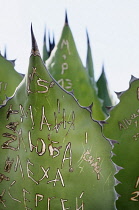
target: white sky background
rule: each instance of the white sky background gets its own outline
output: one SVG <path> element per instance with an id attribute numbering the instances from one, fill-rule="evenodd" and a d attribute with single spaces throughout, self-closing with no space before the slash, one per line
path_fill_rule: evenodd
<path id="1" fill-rule="evenodd" d="M 0 50 L 3 55 L 5 47 L 6 45 L 8 59 L 16 59 L 16 70 L 22 73 L 26 73 L 28 68 L 29 59 L 31 48 L 31 44 L 30 27 L 32 22 L 35 35 L 41 54 L 42 52 L 43 38 L 45 26 L 46 26 L 47 32 L 50 31 L 51 35 L 54 33 L 56 44 L 60 37 L 64 23 L 65 15 L 65 10 L 67 8 L 69 24 L 72 31 L 77 48 L 84 65 L 86 61 L 86 52 L 87 48 L 86 39 L 86 28 L 89 34 L 91 45 L 94 64 L 95 76 L 96 80 L 98 79 L 101 73 L 102 65 L 104 62 L 105 71 L 110 88 L 114 91 L 120 91 L 128 89 L 129 85 L 129 81 L 132 75 L 139 77 L 139 0 L 22 0 L 0 0 Z"/>

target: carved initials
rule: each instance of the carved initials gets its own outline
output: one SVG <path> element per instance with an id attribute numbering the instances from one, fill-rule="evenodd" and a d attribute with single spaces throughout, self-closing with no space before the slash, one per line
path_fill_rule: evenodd
<path id="1" fill-rule="evenodd" d="M 62 50 L 64 46 L 66 46 L 68 51 L 69 56 L 71 53 L 69 48 L 69 44 L 68 40 L 63 39 L 61 44 L 61 48 Z"/>
<path id="2" fill-rule="evenodd" d="M 17 202 L 21 203 L 21 201 L 17 199 L 12 196 L 10 190 L 11 192 L 11 187 L 13 187 L 13 185 L 17 182 L 14 180 L 9 187 L 8 193 L 9 195 L 12 199 L 13 200 Z"/>
<path id="3" fill-rule="evenodd" d="M 31 201 L 26 198 L 26 193 L 30 194 L 30 192 L 29 192 L 25 189 L 23 189 L 23 195 L 24 205 L 26 210 L 33 210 L 31 208 L 27 207 L 27 202 L 26 204 L 27 200 L 29 202 Z"/>
<path id="4" fill-rule="evenodd" d="M 61 74 L 64 74 L 65 70 L 69 69 L 68 68 L 68 64 L 66 63 L 62 63 L 62 69 Z"/>
<path id="5" fill-rule="evenodd" d="M 42 201 L 44 197 L 42 194 L 36 194 L 36 206 L 35 204 L 36 208 L 38 206 L 38 202 Z"/>
<path id="6" fill-rule="evenodd" d="M 0 203 L 2 203 L 4 207 L 6 207 L 5 202 L 4 204 L 5 200 L 3 200 L 3 196 L 4 196 L 6 190 L 4 189 L 2 193 L 0 195 Z"/>
<path id="7" fill-rule="evenodd" d="M 20 159 L 19 155 L 17 155 L 17 158 L 16 163 L 14 167 L 15 172 L 16 172 L 18 167 L 20 168 L 22 178 L 24 179 L 24 175 L 23 170 Z"/>
<path id="8" fill-rule="evenodd" d="M 56 186 L 56 182 L 60 181 L 63 187 L 65 186 L 63 178 L 61 173 L 59 169 L 57 169 L 57 172 L 54 180 L 51 180 L 47 182 L 48 184 L 52 182 L 54 182 L 53 184 L 54 188 Z"/>
<path id="9" fill-rule="evenodd" d="M 43 129 L 43 125 L 47 125 L 49 132 L 51 128 L 50 129 L 51 124 L 49 124 L 47 119 L 45 115 L 45 108 L 43 105 L 42 110 L 42 116 L 40 125 L 40 129 L 41 131 Z"/>
<path id="10" fill-rule="evenodd" d="M 20 112 L 17 110 L 12 110 L 12 106 L 11 104 L 7 112 L 7 116 L 6 117 L 8 121 L 10 116 L 12 114 L 18 114 Z"/>
<path id="11" fill-rule="evenodd" d="M 42 84 L 41 83 L 41 82 L 46 83 L 48 84 L 49 82 L 40 78 L 37 80 L 37 82 L 38 86 L 43 87 L 46 89 L 42 91 L 36 91 L 39 93 L 44 93 L 48 92 L 48 87 Z"/>
<path id="12" fill-rule="evenodd" d="M 31 132 L 29 131 L 28 135 L 29 141 L 29 145 L 31 153 L 35 148 L 36 153 L 40 156 L 42 156 L 46 151 L 46 146 L 44 140 L 40 138 L 37 139 L 37 145 L 36 146 L 32 144 L 31 136 Z M 41 145 L 41 151 L 38 151 L 39 146 L 39 142 Z"/>
<path id="13" fill-rule="evenodd" d="M 70 207 L 66 208 L 64 203 L 68 201 L 67 199 L 59 199 L 61 200 L 62 210 L 66 210 L 70 209 Z"/>
<path id="14" fill-rule="evenodd" d="M 29 159 L 27 160 L 27 174 L 29 179 L 30 178 L 33 182 L 35 182 L 36 184 L 39 184 L 31 175 L 34 175 L 34 173 L 29 169 L 29 165 L 34 166 L 34 164 L 30 162 L 30 160 Z M 30 174 L 32 174 L 30 175 Z"/>
<path id="15" fill-rule="evenodd" d="M 81 210 L 79 209 L 84 210 L 84 204 L 82 200 L 81 206 L 78 206 L 78 198 L 76 196 L 76 210 Z M 81 199 L 84 193 L 85 192 L 82 192 L 79 198 Z"/>
<path id="16" fill-rule="evenodd" d="M 58 142 L 51 141 L 51 145 L 50 143 L 48 147 L 50 156 L 54 157 L 53 158 L 57 157 L 60 153 L 60 148 L 61 150 L 62 146 L 56 147 L 54 147 L 53 148 L 52 143 L 60 143 Z M 55 153 L 56 153 L 56 154 L 55 155 Z"/>
<path id="17" fill-rule="evenodd" d="M 9 146 L 9 144 L 17 140 L 17 136 L 14 135 L 9 133 L 3 133 L 2 136 L 5 137 L 10 138 L 10 140 L 8 140 L 2 144 L 4 145 L 0 146 L 3 148 L 1 149 L 10 149 L 14 151 L 20 150 L 19 149 L 19 144 L 17 148 L 13 147 L 14 146 Z"/>
<path id="18" fill-rule="evenodd" d="M 10 158 L 8 157 L 5 163 L 4 171 L 9 173 L 11 169 L 12 165 L 14 161 L 14 159 L 10 160 Z"/>
<path id="19" fill-rule="evenodd" d="M 7 126 L 6 124 L 6 128 L 11 130 L 15 132 L 16 130 L 16 128 L 19 123 L 17 122 L 10 122 Z"/>
<path id="20" fill-rule="evenodd" d="M 139 191 L 135 191 L 131 193 L 133 194 L 131 195 L 137 194 L 129 199 L 132 201 L 139 201 L 137 198 L 139 197 Z M 139 177 L 137 177 L 137 180 L 135 185 L 135 189 L 138 187 L 139 183 Z"/>
<path id="21" fill-rule="evenodd" d="M 43 177 L 38 181 L 42 181 L 46 176 L 47 180 L 49 177 L 48 172 L 50 169 L 50 168 L 49 166 L 46 170 L 42 167 L 41 167 L 44 173 Z"/>
<path id="22" fill-rule="evenodd" d="M 66 146 L 63 157 L 62 162 L 61 168 L 63 168 L 65 160 L 69 160 L 69 167 L 71 167 L 72 163 L 72 153 L 71 146 L 71 142 L 69 142 Z M 68 156 L 69 157 L 66 157 L 67 153 L 69 153 Z"/>

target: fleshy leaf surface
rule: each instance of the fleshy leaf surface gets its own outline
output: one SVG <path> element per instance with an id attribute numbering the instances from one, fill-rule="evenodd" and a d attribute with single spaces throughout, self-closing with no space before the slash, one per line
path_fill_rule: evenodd
<path id="1" fill-rule="evenodd" d="M 139 154 L 138 150 L 139 146 L 139 80 L 132 77 L 130 84 L 130 86 L 128 90 L 120 94 L 120 102 L 112 109 L 110 113 L 110 117 L 106 120 L 107 124 L 104 124 L 103 132 L 105 136 L 110 139 L 115 140 L 119 142 L 114 145 L 113 153 L 115 154 L 112 159 L 117 166 L 117 173 L 115 176 L 119 183 L 116 187 L 116 191 L 120 196 L 116 203 L 117 209 L 120 210 L 126 209 L 128 210 L 135 209 L 133 210 L 139 209 L 139 166 L 138 168 L 139 160 Z"/>
<path id="2" fill-rule="evenodd" d="M 13 95 L 16 88 L 22 80 L 23 78 L 14 68 L 14 66 L 12 62 L 7 60 L 0 54 L 0 104 L 6 103 L 5 102 L 6 98 L 11 96 Z"/>
<path id="3" fill-rule="evenodd" d="M 74 41 L 73 36 L 68 23 L 67 17 L 66 15 L 66 19 L 59 42 L 58 43 L 54 48 L 49 58 L 46 62 L 46 66 L 52 75 L 64 89 L 70 92 L 70 91 L 74 91 L 74 94 L 77 99 L 82 106 L 89 106 L 93 103 L 93 110 L 92 114 L 94 119 L 98 120 L 102 120 L 106 117 L 105 116 L 102 110 L 102 105 L 96 93 L 96 92 L 90 83 L 90 80 L 88 76 L 88 73 L 84 67 L 81 60 L 79 55 Z"/>
<path id="4" fill-rule="evenodd" d="M 114 166 L 111 160 L 111 144 L 102 135 L 100 123 L 91 119 L 91 112 L 86 108 L 81 108 L 72 94 L 67 92 L 59 86 L 46 69 L 41 59 L 34 36 L 32 31 L 32 41 L 33 45 L 30 60 L 28 72 L 21 83 L 18 87 L 13 97 L 8 100 L 6 105 L 1 107 L 0 112 L 0 134 L 1 140 L 0 157 L 1 161 L 0 166 L 0 191 L 1 197 L 0 208 L 13 210 L 18 209 L 40 209 L 55 210 L 74 209 L 78 210 L 99 209 L 105 209 L 110 210 L 115 209 L 114 203 L 115 199 L 114 182 L 113 176 L 115 171 Z"/>

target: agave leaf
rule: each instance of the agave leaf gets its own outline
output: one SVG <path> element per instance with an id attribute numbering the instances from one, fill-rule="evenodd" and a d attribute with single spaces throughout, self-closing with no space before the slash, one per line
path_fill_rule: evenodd
<path id="1" fill-rule="evenodd" d="M 89 106 L 93 101 L 93 115 L 94 119 L 101 120 L 105 119 L 100 102 L 97 97 L 96 93 L 92 87 L 89 80 L 88 74 L 86 70 L 83 66 L 83 65 L 76 48 L 72 33 L 68 24 L 67 16 L 66 14 L 65 22 L 60 39 L 57 45 L 53 50 L 50 57 L 49 58 L 46 63 L 46 65 L 48 69 L 52 75 L 65 90 L 69 91 L 69 92 L 74 90 L 74 94 L 77 99 L 82 106 Z"/>
<path id="2" fill-rule="evenodd" d="M 52 51 L 54 49 L 55 45 L 55 37 L 53 33 L 53 39 L 51 45 L 52 43 Z"/>
<path id="3" fill-rule="evenodd" d="M 5 102 L 6 98 L 12 96 L 16 88 L 22 80 L 23 78 L 19 73 L 15 71 L 14 67 L 12 62 L 7 60 L 0 54 L 0 104 L 6 103 Z"/>
<path id="4" fill-rule="evenodd" d="M 91 86 L 92 86 L 93 92 L 93 97 L 94 95 L 93 99 L 94 97 L 96 102 L 97 100 L 97 107 L 102 107 L 103 110 L 106 115 L 106 112 L 104 108 L 103 107 L 103 102 L 104 104 L 103 98 L 99 98 L 98 93 L 98 88 L 95 80 L 94 71 L 94 67 L 93 63 L 92 54 L 90 43 L 88 32 L 87 33 L 87 54 L 86 63 L 86 67 L 88 74 Z"/>
<path id="5" fill-rule="evenodd" d="M 112 98 L 110 92 L 108 85 L 108 84 L 104 68 L 104 65 L 102 68 L 102 72 L 97 82 L 98 92 L 98 97 L 102 99 L 103 101 L 103 111 L 108 115 L 109 113 L 107 107 L 109 107 L 113 106 Z"/>
<path id="6" fill-rule="evenodd" d="M 7 59 L 7 50 L 5 45 L 4 56 L 4 58 Z"/>
<path id="7" fill-rule="evenodd" d="M 43 62 L 44 62 L 48 59 L 49 55 L 47 48 L 46 41 L 46 28 L 44 34 L 43 47 Z"/>
<path id="8" fill-rule="evenodd" d="M 86 64 L 86 68 L 90 79 L 91 83 L 96 90 L 97 92 L 96 81 L 95 83 L 94 68 L 92 56 L 92 53 L 90 43 L 88 32 L 86 32 L 87 36 L 87 53 Z"/>
<path id="9" fill-rule="evenodd" d="M 128 90 L 120 94 L 120 102 L 110 111 L 110 117 L 106 120 L 107 124 L 104 124 L 103 132 L 106 137 L 118 141 L 115 145 L 113 151 L 115 155 L 113 157 L 113 161 L 118 165 L 117 170 L 122 169 L 115 175 L 117 180 L 121 183 L 116 186 L 116 191 L 120 196 L 116 203 L 117 209 L 128 209 L 126 210 L 135 209 L 133 210 L 139 209 L 139 166 L 138 168 L 139 160 L 139 155 L 138 151 L 139 141 L 139 129 L 138 131 L 139 125 L 139 80 L 132 77 L 130 84 L 130 86 Z"/>
<path id="10" fill-rule="evenodd" d="M 55 46 L 55 42 L 54 35 L 53 36 L 53 40 L 51 42 L 50 34 L 49 32 L 49 55 L 50 57 L 51 53 Z"/>
<path id="11" fill-rule="evenodd" d="M 49 210 L 80 209 L 105 209 L 110 210 L 115 209 L 114 203 L 115 199 L 114 182 L 113 178 L 115 169 L 111 159 L 111 144 L 102 135 L 100 123 L 91 119 L 91 112 L 86 108 L 80 107 L 73 95 L 67 92 L 59 86 L 55 80 L 50 76 L 43 63 L 32 31 L 32 48 L 28 72 L 21 83 L 18 87 L 13 97 L 8 100 L 6 105 L 1 107 L 0 112 L 0 134 L 1 140 L 0 157 L 1 161 L 0 166 L 1 174 L 0 181 L 0 201 L 1 208 L 13 210 L 18 209 L 45 209 Z"/>

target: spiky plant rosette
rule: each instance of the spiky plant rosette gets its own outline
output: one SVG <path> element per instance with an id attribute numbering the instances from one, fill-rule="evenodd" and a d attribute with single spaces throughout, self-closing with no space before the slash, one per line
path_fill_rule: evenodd
<path id="1" fill-rule="evenodd" d="M 41 59 L 35 38 L 31 29 L 32 39 L 32 49 L 30 58 L 28 71 L 23 80 L 18 87 L 14 95 L 7 99 L 7 103 L 0 108 L 0 134 L 1 140 L 0 157 L 1 161 L 0 166 L 0 201 L 1 209 L 45 209 L 49 210 L 53 209 L 57 210 L 72 209 L 81 210 L 96 209 L 105 209 L 110 210 L 115 209 L 115 198 L 114 181 L 113 177 L 115 172 L 114 166 L 111 160 L 111 144 L 103 137 L 101 129 L 101 122 L 93 120 L 91 116 L 92 110 L 88 107 L 80 107 L 72 93 L 68 93 L 64 89 L 60 87 L 47 70 Z"/>

